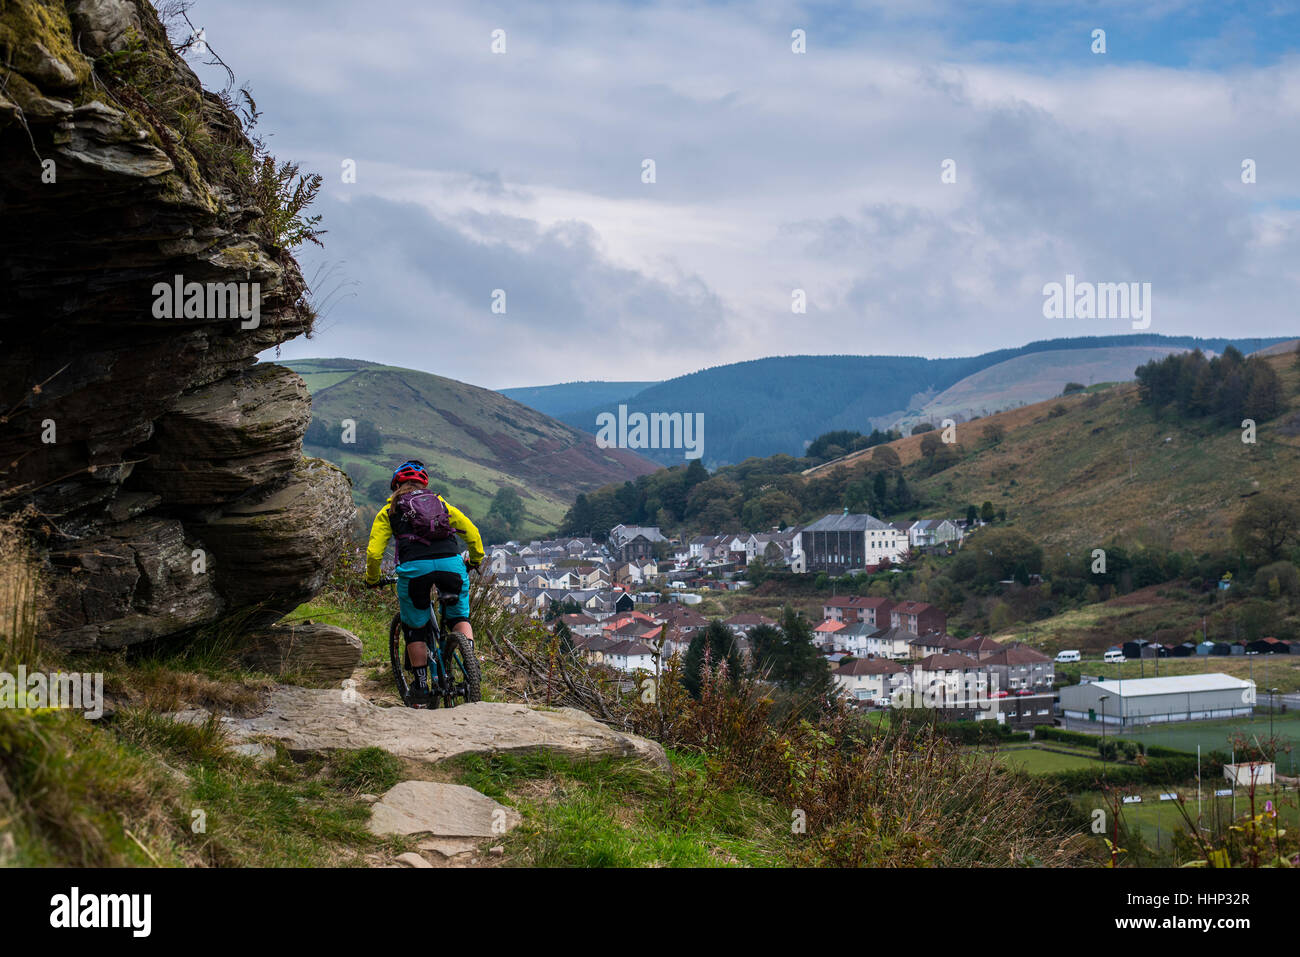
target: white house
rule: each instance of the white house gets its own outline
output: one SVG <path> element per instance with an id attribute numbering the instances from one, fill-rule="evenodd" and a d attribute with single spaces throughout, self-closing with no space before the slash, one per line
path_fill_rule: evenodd
<path id="1" fill-rule="evenodd" d="M 895 527 L 907 535 L 910 547 L 915 548 L 929 547 L 961 541 L 963 536 L 962 529 L 951 519 L 921 519 L 915 521 L 895 523 Z"/>
<path id="2" fill-rule="evenodd" d="M 907 681 L 904 667 L 896 662 L 878 659 L 856 658 L 840 665 L 832 672 L 833 681 L 838 689 L 859 701 L 872 701 L 878 704 L 888 704 L 895 690 Z"/>
<path id="3" fill-rule="evenodd" d="M 634 640 L 619 641 L 605 649 L 603 653 L 604 663 L 626 673 L 639 670 L 654 671 L 653 650 L 641 642 Z"/>

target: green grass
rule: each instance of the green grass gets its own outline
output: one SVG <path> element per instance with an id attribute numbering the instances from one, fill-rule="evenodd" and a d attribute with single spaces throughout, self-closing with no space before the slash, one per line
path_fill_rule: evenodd
<path id="1" fill-rule="evenodd" d="M 589 435 L 517 403 L 503 395 L 454 380 L 413 370 L 345 360 L 295 360 L 285 363 L 304 377 L 312 393 L 313 415 L 333 428 L 347 418 L 356 421 L 359 432 L 378 437 L 377 450 L 364 453 L 353 447 L 307 446 L 308 453 L 339 464 L 353 480 L 354 501 L 372 513 L 382 505 L 388 477 L 394 464 L 414 455 L 439 474 L 434 480 L 450 501 L 473 519 L 486 515 L 493 496 L 503 487 L 514 487 L 524 501 L 525 519 L 517 534 L 538 535 L 556 526 L 579 491 L 590 491 L 604 483 L 633 478 L 635 473 L 620 458 L 596 448 Z"/>
<path id="2" fill-rule="evenodd" d="M 695 758 L 671 753 L 680 783 L 675 789 L 663 772 L 626 760 L 575 761 L 547 754 L 463 758 L 455 764 L 457 780 L 519 810 L 524 822 L 503 840 L 506 863 L 542 867 L 673 867 L 774 866 L 784 863 L 791 840 L 788 814 L 743 789 L 721 790 L 704 786 Z"/>
<path id="3" fill-rule="evenodd" d="M 397 600 L 390 587 L 386 592 L 392 599 L 390 604 L 373 607 L 362 607 L 355 604 L 344 605 L 329 601 L 327 594 L 318 595 L 316 599 L 299 607 L 284 620 L 289 621 L 308 619 L 338 626 L 350 631 L 361 639 L 363 644 L 362 664 L 377 659 L 387 666 L 389 655 L 389 629 L 392 617 L 397 611 Z"/>
<path id="4" fill-rule="evenodd" d="M 1149 746 L 1154 744 L 1195 754 L 1199 743 L 1203 753 L 1213 750 L 1228 752 L 1230 748 L 1230 737 L 1235 732 L 1266 739 L 1269 733 L 1269 719 L 1267 715 L 1257 715 L 1249 719 L 1186 722 L 1160 727 L 1152 727 L 1126 732 L 1119 736 L 1125 739 L 1138 740 Z M 1300 714 L 1288 713 L 1273 716 L 1273 733 L 1290 744 L 1293 750 L 1288 754 L 1279 754 L 1278 760 L 1282 773 L 1290 775 L 1300 765 Z"/>
<path id="5" fill-rule="evenodd" d="M 1097 756 L 1089 756 L 1085 751 L 1064 747 L 1072 753 L 1064 754 L 1032 746 L 1016 747 L 1000 749 L 997 753 L 997 761 L 1009 767 L 1016 767 L 1030 774 L 1046 774 L 1059 771 L 1075 770 L 1095 767 L 1103 764 Z M 1054 741 L 1052 747 L 1057 748 Z"/>
<path id="6" fill-rule="evenodd" d="M 299 373 L 311 392 L 319 391 L 337 384 L 345 380 L 355 373 L 355 369 L 351 371 L 310 373 L 303 372 Z"/>
<path id="7" fill-rule="evenodd" d="M 1174 801 L 1160 801 L 1160 793 L 1167 793 L 1167 788 L 1127 787 L 1119 791 L 1124 796 L 1141 795 L 1141 804 L 1120 804 L 1121 828 L 1130 833 L 1140 834 L 1142 841 L 1157 857 L 1148 864 L 1181 864 L 1173 855 L 1173 834 L 1187 834 L 1186 824 Z M 1194 822 L 1200 814 L 1201 826 L 1216 834 L 1235 820 L 1251 812 L 1250 799 L 1245 789 L 1238 789 L 1235 800 L 1231 796 L 1215 797 L 1214 790 L 1227 788 L 1227 781 L 1206 779 L 1202 783 L 1199 811 L 1195 785 L 1177 791 L 1185 801 L 1185 809 Z M 1300 827 L 1300 796 L 1296 791 L 1278 788 L 1274 806 L 1278 813 L 1281 826 L 1288 829 Z M 1077 797 L 1078 806 L 1086 812 L 1110 807 L 1110 802 L 1101 792 L 1085 792 Z M 1263 810 L 1265 801 L 1274 799 L 1273 788 L 1260 788 L 1256 794 L 1256 811 Z"/>
<path id="8" fill-rule="evenodd" d="M 362 789 L 396 782 L 395 758 L 373 750 L 295 761 L 282 748 L 264 765 L 228 750 L 218 723 L 182 725 L 148 711 L 127 709 L 109 721 L 94 723 L 68 712 L 30 716 L 16 711 L 0 711 L 0 771 L 15 798 L 0 808 L 0 830 L 12 834 L 14 866 L 352 866 L 365 864 L 367 854 L 400 852 L 409 842 L 381 840 L 368 833 L 369 806 L 357 798 Z"/>

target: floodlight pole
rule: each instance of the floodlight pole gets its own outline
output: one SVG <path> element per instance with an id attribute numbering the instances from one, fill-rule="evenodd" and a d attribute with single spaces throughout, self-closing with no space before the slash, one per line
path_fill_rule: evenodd
<path id="1" fill-rule="evenodd" d="M 1097 698 L 1101 707 L 1102 729 L 1102 740 L 1101 757 L 1103 764 L 1103 773 L 1106 761 L 1105 756 L 1105 734 L 1106 730 L 1105 719 L 1105 702 L 1110 695 L 1102 694 Z"/>

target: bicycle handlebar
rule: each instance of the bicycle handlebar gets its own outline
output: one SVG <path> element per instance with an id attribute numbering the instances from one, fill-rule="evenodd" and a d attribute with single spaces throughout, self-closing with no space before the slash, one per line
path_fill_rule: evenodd
<path id="1" fill-rule="evenodd" d="M 377 588 L 395 584 L 400 580 L 395 576 L 388 576 L 380 579 L 373 584 L 367 583 L 366 587 L 371 588 Z M 469 570 L 474 572 L 480 577 L 484 574 L 483 562 L 475 566 L 470 566 Z"/>

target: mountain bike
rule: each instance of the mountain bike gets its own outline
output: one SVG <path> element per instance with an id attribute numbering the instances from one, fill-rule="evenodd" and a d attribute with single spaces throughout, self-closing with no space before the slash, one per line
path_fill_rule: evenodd
<path id="1" fill-rule="evenodd" d="M 478 661 L 472 643 L 446 625 L 445 614 L 447 600 L 455 598 L 438 591 L 437 614 L 431 609 L 433 633 L 429 646 L 429 681 L 430 693 L 427 706 L 451 708 L 459 704 L 479 701 L 481 697 L 481 681 Z M 403 634 L 400 612 L 394 615 L 390 625 L 390 661 L 399 697 L 406 707 L 421 707 L 422 703 L 413 699 L 414 675 L 403 646 Z M 374 587 L 397 584 L 397 577 L 381 578 Z"/>

